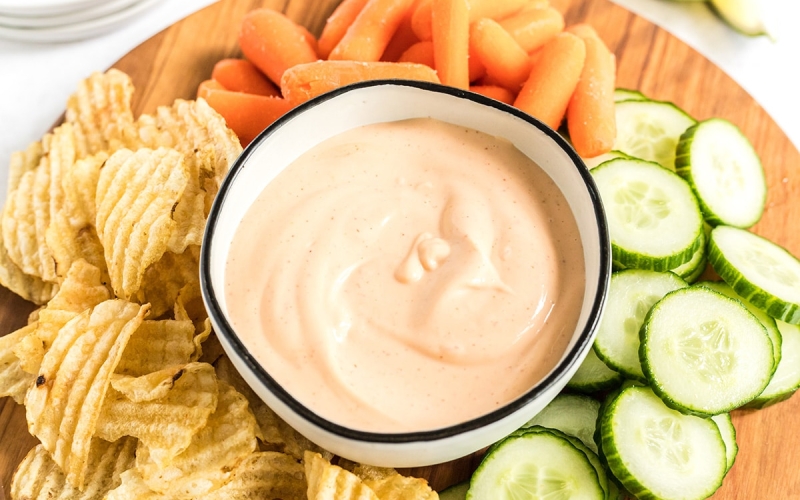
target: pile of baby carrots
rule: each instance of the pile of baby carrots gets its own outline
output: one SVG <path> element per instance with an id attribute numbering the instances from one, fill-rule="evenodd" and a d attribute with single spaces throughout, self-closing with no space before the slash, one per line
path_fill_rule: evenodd
<path id="1" fill-rule="evenodd" d="M 327 91 L 359 81 L 396 78 L 434 82 L 470 90 L 513 105 L 557 130 L 566 117 L 570 139 L 580 156 L 590 158 L 611 151 L 616 133 L 613 94 L 615 83 L 615 59 L 593 28 L 583 23 L 565 29 L 563 16 L 544 0 L 343 0 L 328 20 L 318 40 L 304 28 L 277 11 L 263 8 L 249 12 L 242 21 L 239 42 L 245 59 L 227 59 L 217 62 L 210 79 L 201 84 L 197 93 L 219 112 L 245 145 L 254 139 L 264 128 L 293 107 Z"/>

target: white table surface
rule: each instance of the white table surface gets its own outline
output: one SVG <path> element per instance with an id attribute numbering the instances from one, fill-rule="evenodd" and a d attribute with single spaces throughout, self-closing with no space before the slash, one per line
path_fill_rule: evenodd
<path id="1" fill-rule="evenodd" d="M 28 44 L 0 40 L 0 203 L 5 199 L 7 162 L 11 153 L 40 138 L 63 112 L 66 100 L 80 80 L 94 71 L 103 70 L 139 44 L 169 25 L 197 10 L 210 4 L 215 0 L 163 0 L 156 7 L 132 20 L 124 27 L 102 36 L 78 42 L 59 44 Z M 676 3 L 663 0 L 613 0 L 665 28 L 699 51 L 728 73 L 759 102 L 784 130 L 796 147 L 800 147 L 800 31 L 789 21 L 800 19 L 800 2 L 796 0 L 777 0 L 784 5 L 778 28 L 781 33 L 776 43 L 764 37 L 750 38 L 735 33 L 713 16 L 704 4 Z"/>

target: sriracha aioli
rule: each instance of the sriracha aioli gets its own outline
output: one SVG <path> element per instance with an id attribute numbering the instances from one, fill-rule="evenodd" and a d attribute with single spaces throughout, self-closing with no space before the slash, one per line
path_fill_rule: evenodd
<path id="1" fill-rule="evenodd" d="M 576 223 L 565 198 L 549 176 L 509 142 L 477 131 L 426 118 L 359 127 L 323 142 L 297 159 L 269 184 L 243 218 L 232 242 L 226 268 L 225 291 L 230 322 L 249 350 L 277 382 L 304 405 L 330 421 L 358 430 L 391 433 L 431 430 L 473 419 L 503 406 L 529 390 L 553 368 L 563 354 L 575 329 L 584 294 L 584 255 Z"/>

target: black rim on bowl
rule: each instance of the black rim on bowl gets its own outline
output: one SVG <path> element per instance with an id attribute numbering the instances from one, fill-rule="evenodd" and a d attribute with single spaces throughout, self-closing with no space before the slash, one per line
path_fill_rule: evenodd
<path id="1" fill-rule="evenodd" d="M 480 428 L 509 416 L 555 385 L 577 361 L 577 354 L 586 347 L 599 320 L 606 297 L 606 285 L 610 279 L 611 269 L 610 245 L 606 220 L 598 189 L 584 163 L 572 148 L 558 133 L 531 116 L 511 106 L 475 93 L 433 83 L 407 80 L 378 80 L 358 83 L 337 89 L 306 102 L 285 114 L 261 133 L 244 151 L 234 163 L 223 182 L 209 214 L 200 257 L 200 284 L 209 313 L 221 331 L 216 333 L 225 337 L 232 348 L 248 368 L 269 390 L 275 397 L 306 421 L 330 433 L 352 440 L 376 443 L 402 443 L 434 441 L 451 437 Z M 316 414 L 289 394 L 257 361 L 238 337 L 224 315 L 211 284 L 211 245 L 207 243 L 214 231 L 230 187 L 257 146 L 298 114 L 344 94 L 358 89 L 385 85 L 410 87 L 469 100 L 511 114 L 535 127 L 555 141 L 568 155 L 585 183 L 593 207 L 600 238 L 600 266 L 594 301 L 585 326 L 574 345 L 566 354 L 566 362 L 558 365 L 531 389 L 513 401 L 498 409 L 474 419 L 454 425 L 433 430 L 401 433 L 381 433 L 355 430 L 330 421 Z"/>

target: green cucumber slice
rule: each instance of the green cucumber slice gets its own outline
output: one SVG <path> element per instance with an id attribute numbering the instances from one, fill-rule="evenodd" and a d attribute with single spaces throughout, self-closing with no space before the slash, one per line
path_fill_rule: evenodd
<path id="1" fill-rule="evenodd" d="M 800 324 L 800 261 L 782 247 L 762 237 L 741 229 L 724 226 L 718 226 L 712 230 L 709 245 L 709 261 L 716 272 L 741 296 L 774 318 L 791 324 Z"/>
<path id="2" fill-rule="evenodd" d="M 558 430 L 566 434 L 577 438 L 595 453 L 597 453 L 597 448 L 593 438 L 596 427 L 598 413 L 601 403 L 593 398 L 581 395 L 560 394 L 528 422 L 522 428 L 537 426 Z"/>
<path id="3" fill-rule="evenodd" d="M 597 355 L 593 347 L 589 351 L 585 359 L 572 378 L 567 384 L 566 388 L 577 392 L 586 393 L 591 393 L 609 390 L 619 386 L 623 378 L 621 374 L 608 367 Z"/>
<path id="4" fill-rule="evenodd" d="M 759 395 L 769 383 L 774 367 L 772 344 L 764 326 L 739 302 L 703 286 L 694 286 L 669 293 L 651 308 L 640 332 L 640 358 L 644 372 L 654 392 L 660 396 L 668 406 L 684 413 L 707 417 L 732 410 L 750 401 Z"/>
<path id="5" fill-rule="evenodd" d="M 709 0 L 709 3 L 715 13 L 732 28 L 744 35 L 751 36 L 770 35 L 768 28 L 764 22 L 762 9 L 763 7 L 763 2 L 756 0 Z"/>
<path id="6" fill-rule="evenodd" d="M 630 158 L 629 156 L 619 151 L 612 151 L 605 153 L 593 158 L 582 158 L 584 162 L 588 169 L 593 169 L 602 164 L 613 159 L 620 158 Z"/>
<path id="7" fill-rule="evenodd" d="M 780 362 L 782 354 L 782 337 L 775 320 L 740 296 L 728 285 L 724 282 L 715 282 L 707 281 L 698 284 L 707 287 L 729 297 L 740 301 L 762 324 L 766 329 L 772 343 L 774 364 L 774 369 L 776 369 Z"/>
<path id="8" fill-rule="evenodd" d="M 800 387 L 800 326 L 788 324 L 777 320 L 777 325 L 783 339 L 782 346 L 782 358 L 768 385 L 758 397 L 746 405 L 749 408 L 765 408 L 790 398 Z"/>
<path id="9" fill-rule="evenodd" d="M 684 132 L 678 144 L 675 163 L 677 173 L 687 180 L 696 195 L 705 220 L 713 226 L 721 224 L 744 228 L 754 225 L 761 217 L 765 206 L 767 190 L 764 172 L 759 158 L 750 142 L 735 125 L 725 119 L 713 118 L 696 124 Z"/>
<path id="10" fill-rule="evenodd" d="M 696 200 L 687 183 L 676 174 L 653 163 L 634 159 L 614 159 L 591 171 L 600 192 L 608 223 L 614 261 L 627 268 L 667 271 L 688 262 L 702 243 L 703 220 Z"/>
<path id="11" fill-rule="evenodd" d="M 644 101 L 637 101 L 627 100 L 615 103 L 616 115 L 617 137 L 613 148 L 633 157 L 658 163 L 667 169 L 674 170 L 676 148 L 682 134 L 690 127 L 695 124 L 695 120 L 672 103 L 648 100 Z"/>
<path id="12" fill-rule="evenodd" d="M 449 487 L 442 491 L 438 493 L 439 500 L 466 500 L 467 492 L 469 488 L 469 481 L 465 481 Z"/>
<path id="13" fill-rule="evenodd" d="M 726 473 L 733 465 L 738 452 L 738 446 L 736 442 L 736 431 L 729 413 L 725 413 L 713 416 L 711 418 L 717 426 L 720 432 L 721 436 L 726 448 Z"/>
<path id="14" fill-rule="evenodd" d="M 603 500 L 605 496 L 596 471 L 584 452 L 575 447 L 569 440 L 549 432 L 527 432 L 520 435 L 508 437 L 488 452 L 471 478 L 470 485 L 466 499 L 471 500 L 513 500 L 523 498 L 552 498 L 576 500 Z"/>
<path id="15" fill-rule="evenodd" d="M 635 90 L 621 88 L 617 88 L 614 92 L 614 101 L 617 102 L 632 100 L 630 101 L 645 101 L 649 100 L 644 94 L 639 91 Z"/>
<path id="16" fill-rule="evenodd" d="M 602 447 L 611 470 L 627 490 L 640 499 L 668 499 L 697 500 L 709 497 L 722 483 L 726 470 L 726 450 L 718 428 L 712 420 L 682 414 L 669 408 L 648 387 L 630 387 L 620 392 L 608 405 L 601 418 L 600 431 L 602 438 Z"/>
<path id="17" fill-rule="evenodd" d="M 707 239 L 704 232 L 700 235 L 702 242 L 690 260 L 684 264 L 673 269 L 670 271 L 683 279 L 688 283 L 692 283 L 697 280 L 704 271 L 707 266 L 707 256 L 706 243 Z"/>
<path id="18" fill-rule="evenodd" d="M 639 331 L 650 308 L 668 293 L 687 286 L 683 280 L 672 273 L 662 273 L 640 270 L 625 270 L 612 275 L 605 309 L 593 347 L 599 358 L 611 368 L 627 377 L 646 381 L 639 359 Z"/>

